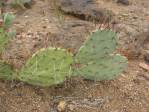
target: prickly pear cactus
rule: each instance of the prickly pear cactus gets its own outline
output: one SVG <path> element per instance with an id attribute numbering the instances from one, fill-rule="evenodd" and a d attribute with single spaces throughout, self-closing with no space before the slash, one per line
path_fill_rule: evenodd
<path id="1" fill-rule="evenodd" d="M 6 34 L 4 30 L 5 29 L 0 28 L 0 51 L 1 53 L 4 49 L 6 44 L 8 43 L 9 39 L 9 38 Z"/>
<path id="2" fill-rule="evenodd" d="M 2 61 L 0 61 L 0 79 L 11 80 L 15 79 L 15 73 L 12 67 L 8 64 Z"/>
<path id="3" fill-rule="evenodd" d="M 22 81 L 26 82 L 33 85 L 44 86 L 48 86 L 61 83 L 71 74 L 71 68 L 70 68 L 73 61 L 72 56 L 71 54 L 62 49 L 58 48 L 46 48 L 48 49 L 43 49 L 34 54 L 27 62 L 25 66 L 21 70 L 18 78 Z"/>
<path id="4" fill-rule="evenodd" d="M 127 59 L 124 57 L 118 54 L 114 54 L 114 52 L 116 48 L 116 34 L 113 32 L 109 30 L 105 30 L 101 31 L 97 31 L 93 33 L 92 34 L 80 49 L 77 54 L 75 58 L 76 63 L 80 63 L 80 67 L 76 69 L 75 70 L 75 74 L 81 75 L 82 76 L 87 79 L 96 80 L 107 80 L 112 79 L 118 75 L 118 74 L 124 70 L 127 65 Z"/>

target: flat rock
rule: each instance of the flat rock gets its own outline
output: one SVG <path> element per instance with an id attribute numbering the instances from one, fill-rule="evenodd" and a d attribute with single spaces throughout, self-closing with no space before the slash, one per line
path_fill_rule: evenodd
<path id="1" fill-rule="evenodd" d="M 113 13 L 113 12 L 104 8 L 102 8 L 96 5 L 98 4 L 93 1 L 95 0 L 58 0 L 58 5 L 59 9 L 66 13 L 74 16 L 84 20 L 88 20 L 96 22 L 104 22 L 102 21 L 107 20 L 108 23 L 112 18 L 114 14 Z"/>

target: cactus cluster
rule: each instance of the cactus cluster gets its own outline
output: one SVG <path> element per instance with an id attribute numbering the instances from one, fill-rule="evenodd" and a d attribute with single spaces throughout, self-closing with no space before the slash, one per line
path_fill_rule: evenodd
<path id="1" fill-rule="evenodd" d="M 127 65 L 127 59 L 124 57 L 118 54 L 114 54 L 114 52 L 116 49 L 116 44 L 117 46 L 116 39 L 116 35 L 113 31 L 107 30 L 102 30 L 104 31 L 97 30 L 99 31 L 94 32 L 86 41 L 84 44 L 79 50 L 75 58 L 76 62 L 80 64 L 80 68 L 75 69 L 75 74 L 77 74 L 87 79 L 94 80 L 98 80 L 96 81 L 103 80 L 107 80 L 112 79 L 118 75 L 118 74 L 124 70 Z"/>
<path id="2" fill-rule="evenodd" d="M 42 49 L 38 51 L 29 59 L 27 61 L 23 68 L 19 71 L 17 75 L 14 74 L 16 74 L 11 67 L 11 66 L 1 61 L 0 62 L 0 78 L 12 80 L 12 79 L 16 79 L 27 83 L 30 84 L 38 86 L 49 86 L 62 83 L 66 78 L 71 76 L 75 74 L 76 75 L 84 77 L 86 79 L 94 80 L 98 81 L 103 80 L 109 80 L 114 78 L 118 75 L 126 68 L 127 64 L 127 60 L 125 57 L 115 53 L 117 43 L 116 42 L 116 35 L 113 31 L 107 30 L 105 30 L 101 31 L 99 30 L 95 32 L 91 34 L 91 35 L 85 42 L 79 50 L 77 54 L 73 56 L 65 50 L 60 48 L 53 48 L 51 47 Z M 3 49 L 3 45 L 8 41 L 6 37 L 5 39 L 5 34 L 1 33 L 4 35 L 0 35 L 0 50 Z M 73 67 L 73 70 L 71 70 L 71 65 L 76 65 L 74 64 L 78 64 L 81 66 L 77 67 Z"/>
<path id="3" fill-rule="evenodd" d="M 42 49 L 36 53 L 27 61 L 25 65 L 20 72 L 18 78 L 22 81 L 26 82 L 33 85 L 46 86 L 48 86 L 61 83 L 68 77 L 71 75 L 71 65 L 73 61 L 72 56 L 70 53 L 66 52 L 66 50 L 58 48 L 48 48 L 46 49 Z"/>

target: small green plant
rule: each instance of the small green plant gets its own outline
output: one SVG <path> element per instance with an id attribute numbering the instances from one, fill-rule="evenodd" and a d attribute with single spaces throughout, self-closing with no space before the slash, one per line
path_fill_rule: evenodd
<path id="1" fill-rule="evenodd" d="M 14 15 L 10 13 L 6 13 L 1 17 L 2 19 L 2 23 L 0 27 L 0 55 L 4 50 L 6 45 L 9 41 L 10 39 L 8 29 L 12 24 L 13 18 L 14 20 Z M 14 75 L 15 74 L 16 74 L 11 66 L 11 65 L 8 64 L 8 63 L 1 60 L 0 61 L 0 79 L 11 80 L 13 80 L 15 78 Z"/>
<path id="2" fill-rule="evenodd" d="M 13 20 L 15 16 L 13 14 L 9 13 L 7 13 L 3 14 L 3 15 L 2 19 L 3 17 L 3 22 L 1 27 L 0 28 L 0 54 L 5 48 L 5 46 L 8 42 L 9 41 L 11 32 L 8 32 L 8 28 L 12 25 Z"/>

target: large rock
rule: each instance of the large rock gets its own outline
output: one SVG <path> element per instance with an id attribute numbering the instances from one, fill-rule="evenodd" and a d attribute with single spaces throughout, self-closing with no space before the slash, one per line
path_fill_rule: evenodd
<path id="1" fill-rule="evenodd" d="M 96 22 L 102 22 L 106 20 L 108 22 L 109 22 L 114 14 L 113 15 L 112 11 L 100 7 L 100 9 L 97 5 L 97 3 L 96 3 L 92 0 L 58 0 L 58 6 L 60 9 L 61 10 L 66 13 L 77 17 L 84 20 L 88 20 Z"/>

